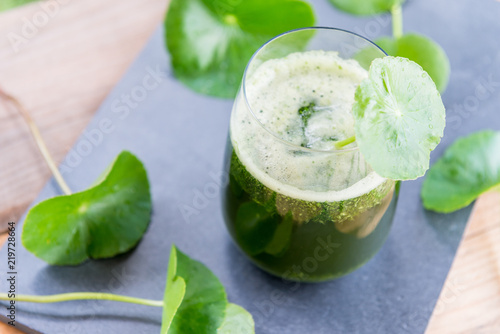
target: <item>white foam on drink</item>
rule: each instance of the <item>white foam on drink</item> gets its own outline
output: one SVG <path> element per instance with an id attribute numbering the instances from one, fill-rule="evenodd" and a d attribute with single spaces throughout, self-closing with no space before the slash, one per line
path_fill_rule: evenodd
<path id="1" fill-rule="evenodd" d="M 354 120 L 351 113 L 356 88 L 369 74 L 354 60 L 346 60 L 339 57 L 337 53 L 316 50 L 291 54 L 283 58 L 270 60 L 263 63 L 252 73 L 247 76 L 246 87 L 246 95 L 255 117 L 262 123 L 267 130 L 260 126 L 251 113 L 242 94 L 236 100 L 231 120 L 230 130 L 232 143 L 237 155 L 249 173 L 269 188 L 284 195 L 308 201 L 330 202 L 344 200 L 360 196 L 379 186 L 386 180 L 371 170 L 357 150 L 338 153 L 303 151 L 276 139 L 269 131 L 284 141 L 297 146 L 303 145 L 316 150 L 333 150 L 336 141 L 345 139 L 354 135 Z M 316 110 L 312 116 L 305 121 L 297 110 L 314 102 Z M 355 144 L 346 147 L 351 149 Z"/>

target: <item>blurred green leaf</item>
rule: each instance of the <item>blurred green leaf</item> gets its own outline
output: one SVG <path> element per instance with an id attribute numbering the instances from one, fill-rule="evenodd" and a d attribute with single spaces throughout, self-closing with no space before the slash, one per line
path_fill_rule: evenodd
<path id="1" fill-rule="evenodd" d="M 384 37 L 374 41 L 378 45 L 391 56 L 407 58 L 419 64 L 431 77 L 434 81 L 439 91 L 444 92 L 448 83 L 450 72 L 450 64 L 447 56 L 444 50 L 435 42 L 431 39 L 425 36 L 416 34 L 406 34 L 398 39 Z"/>
<path id="2" fill-rule="evenodd" d="M 356 15 L 371 15 L 380 13 L 390 11 L 393 6 L 398 4 L 402 4 L 405 0 L 329 0 L 333 5 L 339 9 L 348 13 Z"/>
<path id="3" fill-rule="evenodd" d="M 165 20 L 166 34 L 166 44 L 171 56 L 172 65 L 175 76 L 186 85 L 197 92 L 220 97 L 230 98 L 234 97 L 240 84 L 245 67 L 253 53 L 266 41 L 279 34 L 295 28 L 314 26 L 314 16 L 312 7 L 304 1 L 296 0 L 172 0 Z"/>
<path id="4" fill-rule="evenodd" d="M 3 11 L 19 6 L 36 1 L 38 0 L 1 0 L 0 3 L 0 11 Z"/>
<path id="5" fill-rule="evenodd" d="M 424 207 L 434 211 L 446 213 L 460 209 L 468 205 L 484 192 L 500 187 L 500 132 L 485 130 L 459 139 L 448 148 L 444 154 L 431 168 L 423 184 L 421 196 L 423 200 Z"/>
<path id="6" fill-rule="evenodd" d="M 369 70 L 371 64 L 374 59 L 380 58 L 386 56 L 382 54 L 382 53 L 377 47 L 373 46 L 368 46 L 358 51 L 353 57 L 364 69 Z M 387 37 L 382 37 L 384 38 L 378 39 L 380 40 L 387 39 L 391 39 Z M 388 51 L 384 48 L 383 50 L 390 55 Z"/>

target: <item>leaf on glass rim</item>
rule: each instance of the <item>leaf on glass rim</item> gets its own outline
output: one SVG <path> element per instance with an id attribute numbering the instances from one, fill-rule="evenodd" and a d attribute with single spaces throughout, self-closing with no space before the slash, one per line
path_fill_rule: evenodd
<path id="1" fill-rule="evenodd" d="M 38 1 L 36 0 L 4 0 L 0 1 L 0 12 L 6 10 L 19 6 L 33 2 Z"/>
<path id="2" fill-rule="evenodd" d="M 236 305 L 228 303 L 224 288 L 216 276 L 205 266 L 201 263 L 188 257 L 174 246 L 172 246 L 167 277 L 167 284 L 164 297 L 164 307 L 161 334 L 167 334 L 183 333 L 216 334 L 229 333 L 227 330 L 238 329 L 241 334 L 254 333 L 253 319 L 247 311 Z"/>
<path id="3" fill-rule="evenodd" d="M 398 57 L 385 57 L 374 60 L 370 66 L 369 77 L 361 82 L 356 91 L 353 109 L 355 124 L 356 141 L 361 152 L 368 163 L 379 175 L 390 179 L 399 180 L 414 179 L 424 175 L 429 166 L 429 159 L 430 153 L 437 145 L 442 137 L 445 124 L 445 110 L 439 93 L 434 83 L 428 74 L 417 64 L 407 59 Z"/>
<path id="4" fill-rule="evenodd" d="M 392 56 L 407 58 L 419 64 L 430 76 L 434 81 L 438 89 L 442 92 L 445 90 L 448 83 L 450 72 L 450 65 L 449 60 L 444 50 L 435 42 L 431 39 L 425 36 L 417 34 L 406 34 L 397 39 L 385 37 L 377 40 L 374 42 L 381 47 L 387 53 Z"/>
<path id="5" fill-rule="evenodd" d="M 421 195 L 425 208 L 435 211 L 445 213 L 455 211 L 468 205 L 483 193 L 500 186 L 500 132 L 487 130 L 478 132 L 457 140 L 447 149 L 443 156 L 430 169 L 423 184 Z"/>
<path id="6" fill-rule="evenodd" d="M 172 0 L 165 20 L 166 38 L 166 44 L 171 56 L 172 65 L 175 76 L 186 85 L 197 92 L 220 97 L 233 98 L 237 92 L 246 64 L 254 52 L 264 43 L 276 35 L 292 29 L 314 25 L 314 15 L 311 6 L 305 2 L 298 0 L 256 0 L 250 1 L 236 0 Z"/>
<path id="7" fill-rule="evenodd" d="M 394 5 L 402 4 L 405 0 L 329 0 L 333 5 L 339 9 L 345 12 L 356 15 L 370 15 L 390 11 Z"/>
<path id="8" fill-rule="evenodd" d="M 76 265 L 89 258 L 99 259 L 112 257 L 125 252 L 129 250 L 137 244 L 146 230 L 149 223 L 152 206 L 147 175 L 143 165 L 134 155 L 124 150 L 115 160 L 107 175 L 96 185 L 84 191 L 69 195 L 53 197 L 38 204 L 29 211 L 23 226 L 22 241 L 27 250 L 50 264 L 57 265 Z"/>

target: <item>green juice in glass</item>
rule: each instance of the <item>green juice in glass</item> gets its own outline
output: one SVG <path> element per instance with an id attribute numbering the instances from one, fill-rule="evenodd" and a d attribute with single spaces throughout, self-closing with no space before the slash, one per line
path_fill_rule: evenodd
<path id="1" fill-rule="evenodd" d="M 265 271 L 288 280 L 307 281 L 324 281 L 344 275 L 363 265 L 379 250 L 389 233 L 397 201 L 397 183 L 376 174 L 365 161 L 354 143 L 335 150 L 335 144 L 354 135 L 354 122 L 351 112 L 355 91 L 360 82 L 367 77 L 367 72 L 356 60 L 343 58 L 335 51 L 312 50 L 291 53 L 283 57 L 258 62 L 247 69 L 242 88 L 235 101 L 230 124 L 230 136 L 225 159 L 230 181 L 223 193 L 223 206 L 227 228 L 238 247 L 257 265 Z"/>

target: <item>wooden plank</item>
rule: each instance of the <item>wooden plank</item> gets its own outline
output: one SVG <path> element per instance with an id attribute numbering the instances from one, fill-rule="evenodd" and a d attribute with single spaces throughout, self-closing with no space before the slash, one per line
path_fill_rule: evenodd
<path id="1" fill-rule="evenodd" d="M 30 21 L 44 13 L 38 2 L 0 14 L 0 86 L 23 101 L 38 125 L 56 161 L 60 162 L 69 150 L 107 94 L 124 73 L 162 19 L 166 8 L 167 0 L 88 0 L 84 1 L 62 1 L 57 13 L 16 51 L 7 37 L 13 33 L 21 35 L 24 19 Z M 50 174 L 22 120 L 16 113 L 0 104 L 0 200 L 0 220 L 3 224 L 10 220 L 17 220 L 41 189 Z"/>
<path id="2" fill-rule="evenodd" d="M 490 192 L 480 197 L 476 203 L 463 239 L 430 322 L 427 330 L 427 334 L 500 334 L 500 192 Z"/>

